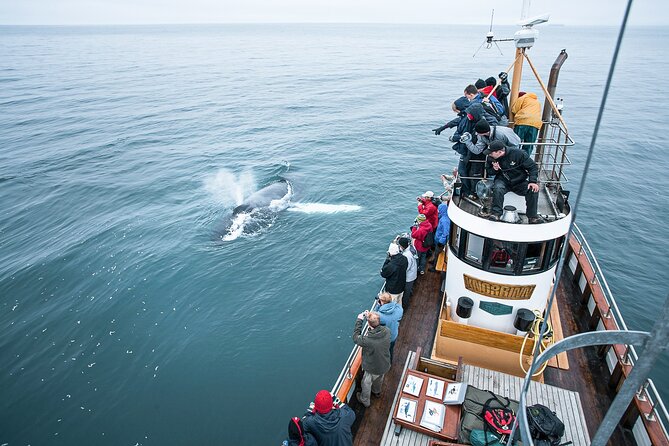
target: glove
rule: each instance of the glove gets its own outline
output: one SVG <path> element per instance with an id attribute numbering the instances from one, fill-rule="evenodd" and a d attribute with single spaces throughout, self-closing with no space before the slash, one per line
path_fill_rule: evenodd
<path id="1" fill-rule="evenodd" d="M 449 137 L 449 141 L 456 143 L 460 142 L 461 136 L 454 134 Z"/>
<path id="2" fill-rule="evenodd" d="M 459 142 L 464 143 L 470 142 L 472 138 L 470 133 L 468 132 L 464 132 L 460 137 L 460 138 Z"/>
<path id="3" fill-rule="evenodd" d="M 440 135 L 441 132 L 446 129 L 446 125 L 444 125 L 442 126 L 432 130 L 435 134 L 436 135 Z"/>
<path id="4" fill-rule="evenodd" d="M 508 73 L 504 72 L 500 72 L 499 74 L 499 78 L 502 82 L 506 82 L 508 78 Z"/>

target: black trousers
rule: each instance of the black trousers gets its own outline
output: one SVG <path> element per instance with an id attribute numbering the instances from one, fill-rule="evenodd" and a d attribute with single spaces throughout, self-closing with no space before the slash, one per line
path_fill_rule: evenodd
<path id="1" fill-rule="evenodd" d="M 501 216 L 503 210 L 504 196 L 509 190 L 521 196 L 525 196 L 526 206 L 526 214 L 528 218 L 537 217 L 538 193 L 528 189 L 529 182 L 525 181 L 519 184 L 512 186 L 508 184 L 498 177 L 496 177 L 492 186 L 493 190 L 492 213 L 498 216 Z"/>

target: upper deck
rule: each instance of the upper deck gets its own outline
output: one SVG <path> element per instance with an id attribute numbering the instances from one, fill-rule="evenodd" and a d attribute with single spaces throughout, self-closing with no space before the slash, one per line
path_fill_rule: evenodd
<path id="1" fill-rule="evenodd" d="M 539 191 L 537 213 L 543 217 L 546 222 L 552 222 L 566 217 L 570 211 L 568 201 L 569 192 L 564 192 L 563 187 L 568 181 L 563 169 L 570 164 L 566 150 L 574 144 L 562 120 L 555 117 L 548 121 L 544 122 L 537 143 L 533 144 L 535 147 L 534 160 L 537 164 L 539 172 Z M 478 217 L 485 208 L 489 211 L 491 204 L 491 196 L 478 198 L 474 200 L 460 195 L 452 202 L 464 211 Z M 528 220 L 525 214 L 525 198 L 509 191 L 505 196 L 504 205 L 516 207 L 520 219 L 516 224 L 528 224 Z M 462 177 L 473 180 L 480 180 L 480 178 L 468 177 Z"/>

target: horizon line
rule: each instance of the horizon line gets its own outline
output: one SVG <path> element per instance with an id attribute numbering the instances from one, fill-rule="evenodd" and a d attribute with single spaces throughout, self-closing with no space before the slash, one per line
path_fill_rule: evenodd
<path id="1" fill-rule="evenodd" d="M 455 23 L 439 22 L 441 23 L 418 22 L 340 22 L 315 21 L 295 22 L 284 21 L 269 22 L 240 21 L 238 22 L 166 22 L 144 23 L 65 23 L 55 24 L 39 23 L 17 24 L 6 24 L 0 23 L 0 26 L 7 27 L 13 26 L 18 27 L 85 27 L 96 26 L 107 27 L 122 26 L 195 26 L 202 25 L 206 26 L 217 25 L 397 25 L 452 26 L 489 26 L 489 23 L 465 23 L 459 22 Z M 576 24 L 554 23 L 539 24 L 538 27 L 565 27 L 569 26 L 580 27 L 616 27 L 620 25 L 616 24 Z M 667 27 L 669 24 L 641 24 L 629 25 L 632 27 Z M 507 25 L 495 25 L 499 27 L 518 27 L 517 23 Z"/>

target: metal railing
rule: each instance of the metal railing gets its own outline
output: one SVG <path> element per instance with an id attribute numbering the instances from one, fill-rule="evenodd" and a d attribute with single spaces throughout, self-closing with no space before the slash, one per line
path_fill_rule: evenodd
<path id="1" fill-rule="evenodd" d="M 602 270 L 595 255 L 578 225 L 574 223 L 572 233 L 575 237 L 579 245 L 579 251 L 574 253 L 576 256 L 585 255 L 593 268 L 594 275 L 594 279 L 590 282 L 590 286 L 599 285 L 608 306 L 608 310 L 601 316 L 607 318 L 612 317 L 619 328 L 625 331 L 629 331 L 627 325 L 617 304 Z M 642 414 L 647 420 L 657 420 L 666 436 L 669 437 L 666 427 L 669 423 L 669 413 L 652 379 L 648 378 L 641 388 L 637 390 L 637 399 L 648 402 L 652 408 L 651 412 Z M 618 358 L 622 364 L 633 366 L 639 360 L 639 356 L 634 345 L 625 345 L 625 354 Z"/>

